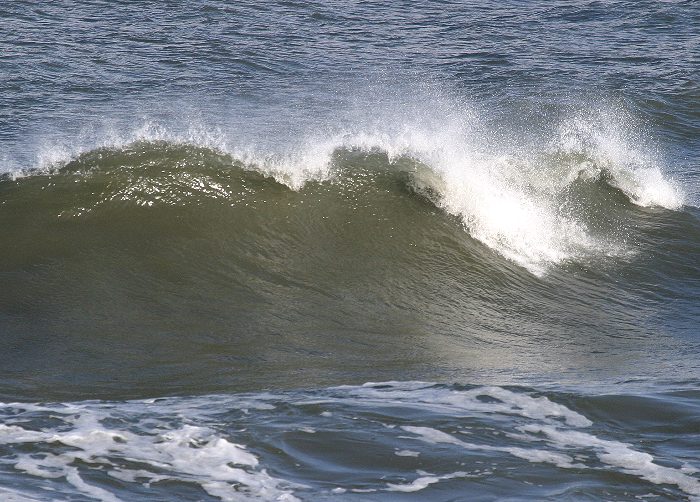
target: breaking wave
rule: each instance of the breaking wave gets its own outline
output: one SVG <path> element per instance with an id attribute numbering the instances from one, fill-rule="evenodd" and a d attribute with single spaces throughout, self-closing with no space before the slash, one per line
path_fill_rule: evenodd
<path id="1" fill-rule="evenodd" d="M 624 128 L 602 113 L 573 115 L 529 138 L 525 132 L 490 133 L 474 113 L 450 113 L 412 109 L 393 116 L 382 115 L 381 123 L 365 118 L 352 127 L 319 127 L 320 131 L 283 136 L 260 132 L 264 140 L 236 137 L 219 129 L 209 130 L 201 126 L 178 129 L 147 123 L 128 134 L 103 131 L 89 141 L 53 145 L 41 148 L 31 169 L 10 168 L 8 176 L 17 179 L 29 173 L 47 173 L 62 169 L 82 172 L 87 176 L 118 176 L 108 184 L 120 191 L 122 199 L 148 189 L 154 190 L 148 204 L 177 200 L 187 205 L 185 194 L 192 191 L 226 199 L 231 197 L 212 171 L 193 174 L 192 166 L 202 169 L 210 161 L 217 169 L 227 164 L 270 177 L 294 190 L 303 192 L 310 183 L 339 183 L 368 171 L 394 170 L 407 175 L 409 188 L 459 220 L 470 236 L 539 276 L 551 266 L 598 256 L 624 255 L 632 250 L 625 248 L 624 222 L 604 223 L 620 200 L 610 191 L 622 193 L 628 201 L 638 206 L 677 209 L 684 204 L 682 189 L 665 176 L 657 160 L 626 137 Z"/>

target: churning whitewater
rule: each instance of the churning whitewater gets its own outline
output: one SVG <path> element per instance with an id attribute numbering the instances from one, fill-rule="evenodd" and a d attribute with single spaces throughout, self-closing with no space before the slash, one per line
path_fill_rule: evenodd
<path id="1" fill-rule="evenodd" d="M 211 496 L 227 501 L 256 499 L 293 501 L 310 494 L 316 500 L 372 498 L 379 494 L 420 492 L 431 486 L 465 480 L 502 490 L 513 484 L 511 470 L 534 480 L 548 472 L 564 470 L 563 480 L 550 487 L 550 493 L 575 498 L 586 493 L 577 488 L 564 488 L 570 477 L 579 478 L 576 484 L 597 483 L 617 474 L 666 487 L 666 492 L 700 497 L 700 480 L 692 476 L 698 471 L 686 463 L 669 467 L 649 453 L 637 450 L 631 445 L 606 436 L 605 428 L 566 406 L 526 390 L 489 387 L 461 388 L 417 382 L 391 382 L 331 388 L 315 392 L 267 393 L 119 402 L 81 402 L 54 404 L 7 403 L 0 406 L 2 417 L 0 444 L 15 454 L 3 467 L 17 469 L 24 479 L 35 479 L 34 489 L 24 491 L 14 500 L 44 500 L 42 493 L 62 497 L 83 495 L 101 501 L 119 501 L 122 493 L 152 498 L 167 498 L 169 484 L 198 486 Z M 360 443 L 368 446 L 367 456 L 339 457 L 333 450 Z M 328 441 L 327 447 L 309 456 L 304 445 L 319 436 Z M 625 397 L 637 406 L 648 406 L 643 397 Z M 364 467 L 354 474 L 352 465 L 359 460 Z M 533 496 L 539 492 L 534 487 L 522 494 Z M 439 465 L 430 460 L 439 455 L 445 460 Z M 628 495 L 647 496 L 641 488 Z M 98 487 L 108 478 L 110 490 Z M 619 490 L 611 489 L 607 495 L 620 496 Z M 284 478 L 270 475 L 271 467 Z M 28 445 L 35 453 L 24 453 Z"/>
<path id="2" fill-rule="evenodd" d="M 661 161 L 628 133 L 623 111 L 578 110 L 555 125 L 525 136 L 523 131 L 491 131 L 475 112 L 433 97 L 431 105 L 413 106 L 401 111 L 387 111 L 375 120 L 354 118 L 352 125 L 330 125 L 262 147 L 219 129 L 212 131 L 201 125 L 179 130 L 149 122 L 127 134 L 112 130 L 81 144 L 67 140 L 40 148 L 30 169 L 11 168 L 8 174 L 14 180 L 28 174 L 61 176 L 64 169 L 87 177 L 104 175 L 101 165 L 118 165 L 138 151 L 156 163 L 158 154 L 178 149 L 180 158 L 167 179 L 150 179 L 151 173 L 136 174 L 125 169 L 116 175 L 126 178 L 120 194 L 104 194 L 137 204 L 188 204 L 191 193 L 228 201 L 233 196 L 214 176 L 191 176 L 188 163 L 199 161 L 195 155 L 206 155 L 218 164 L 227 164 L 269 176 L 293 190 L 302 190 L 309 182 L 350 183 L 353 174 L 342 162 L 348 157 L 376 157 L 376 162 L 365 169 L 394 170 L 408 176 L 408 187 L 460 221 L 468 235 L 538 276 L 554 265 L 634 252 L 619 242 L 627 239 L 624 221 L 615 228 L 600 231 L 613 200 L 605 197 L 603 184 L 622 193 L 632 204 L 678 210 L 685 201 L 681 189 L 665 175 Z M 236 128 L 258 130 L 261 137 L 274 134 L 244 123 Z M 75 209 L 80 214 L 93 208 Z"/>

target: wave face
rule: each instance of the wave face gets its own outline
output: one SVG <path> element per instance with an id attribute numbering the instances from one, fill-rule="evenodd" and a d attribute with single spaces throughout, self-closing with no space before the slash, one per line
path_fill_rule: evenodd
<path id="1" fill-rule="evenodd" d="M 242 155 L 187 143 L 152 139 L 87 151 L 66 164 L 1 181 L 2 213 L 3 322 L 11 334 L 3 359 L 25 393 L 92 391 L 129 389 L 126 395 L 147 395 L 154 386 L 215 392 L 234 383 L 243 389 L 272 384 L 291 371 L 322 384 L 337 383 L 348 367 L 361 379 L 378 379 L 388 367 L 409 375 L 417 366 L 425 379 L 469 368 L 474 374 L 551 375 L 575 380 L 587 364 L 618 376 L 626 371 L 646 377 L 660 373 L 659 360 L 677 360 L 678 377 L 697 371 L 697 362 L 679 356 L 697 321 L 687 284 L 698 280 L 698 218 L 689 212 L 642 206 L 640 201 L 656 188 L 657 204 L 678 202 L 670 184 L 644 185 L 644 169 L 625 166 L 621 161 L 561 150 L 540 163 L 541 172 L 520 158 L 472 157 L 462 170 L 449 170 L 444 147 L 428 138 L 420 149 L 415 137 L 383 140 L 359 136 L 327 143 L 315 165 L 311 147 L 297 157 Z M 50 345 L 28 358 L 14 359 L 17 351 L 26 351 L 39 336 Z M 54 372 L 19 379 L 27 363 L 44 365 Z M 87 370 L 93 377 L 84 386 L 76 376 Z M 650 298 L 646 284 L 664 281 Z M 629 340 L 641 345 L 634 358 L 629 353 Z M 671 244 L 686 238 L 682 252 Z M 614 274 L 621 269 L 627 271 L 622 283 Z M 122 354 L 114 365 L 112 349 Z M 372 356 L 357 347 L 375 348 Z M 563 361 L 571 367 L 561 375 Z"/>

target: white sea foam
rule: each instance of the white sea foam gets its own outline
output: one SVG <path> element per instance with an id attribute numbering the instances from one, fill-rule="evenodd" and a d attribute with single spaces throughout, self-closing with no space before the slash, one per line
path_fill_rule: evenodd
<path id="1" fill-rule="evenodd" d="M 208 493 L 225 501 L 248 500 L 255 497 L 267 500 L 292 501 L 296 499 L 288 488 L 295 485 L 274 478 L 258 467 L 258 458 L 241 445 L 230 442 L 208 427 L 186 425 L 166 431 L 160 426 L 151 431 L 136 433 L 126 429 L 116 431 L 104 426 L 103 421 L 110 418 L 109 406 L 103 408 L 86 406 L 74 415 L 58 415 L 71 429 L 28 430 L 18 425 L 0 424 L 0 444 L 32 443 L 36 445 L 56 443 L 73 448 L 60 454 L 49 453 L 21 455 L 13 462 L 16 469 L 30 475 L 50 479 L 63 478 L 78 491 L 96 500 L 114 502 L 120 500 L 114 494 L 87 481 L 75 465 L 76 461 L 101 465 L 110 476 L 123 481 L 149 483 L 172 479 L 197 483 Z M 149 468 L 130 468 L 125 465 L 133 462 Z M 53 413 L 65 411 L 58 408 Z"/>
<path id="2" fill-rule="evenodd" d="M 654 155 L 642 148 L 638 148 L 626 135 L 626 129 L 607 113 L 591 117 L 579 115 L 563 122 L 560 126 L 558 140 L 554 147 L 560 152 L 578 159 L 574 166 L 580 169 L 579 173 L 594 177 L 605 171 L 611 178 L 611 184 L 619 188 L 636 204 L 643 206 L 658 206 L 670 209 L 679 209 L 684 203 L 684 195 L 678 186 L 664 176 Z"/>
<path id="3" fill-rule="evenodd" d="M 420 472 L 421 476 L 409 483 L 403 484 L 387 483 L 387 491 L 412 492 L 419 491 L 442 480 L 470 477 L 475 477 L 475 476 L 465 472 L 458 472 L 441 475 L 433 475 L 424 472 Z"/>
<path id="4" fill-rule="evenodd" d="M 634 475 L 656 484 L 674 484 L 686 493 L 695 497 L 700 497 L 700 479 L 694 478 L 682 468 L 678 469 L 660 465 L 654 462 L 654 457 L 650 454 L 634 450 L 629 444 L 599 438 L 591 434 L 574 430 L 562 430 L 552 426 L 531 424 L 519 428 L 524 432 L 544 435 L 549 443 L 559 448 L 590 448 L 595 450 L 599 459 L 606 464 L 619 468 L 624 472 Z"/>
<path id="5" fill-rule="evenodd" d="M 0 487 L 0 499 L 4 502 L 38 502 L 42 500 L 29 494 L 23 493 L 17 490 L 15 491 Z"/>
<path id="6" fill-rule="evenodd" d="M 563 420 L 566 424 L 578 427 L 588 427 L 592 422 L 582 415 L 558 403 L 554 403 L 544 396 L 536 397 L 494 386 L 479 387 L 469 390 L 456 390 L 444 387 L 436 387 L 430 384 L 419 382 L 390 382 L 391 387 L 386 387 L 382 384 L 368 383 L 361 387 L 349 389 L 350 394 L 361 398 L 361 403 L 382 403 L 393 402 L 431 408 L 442 407 L 452 412 L 481 412 L 518 415 L 528 418 L 543 419 L 550 417 Z M 483 397 L 491 397 L 492 401 L 484 401 Z"/>
<path id="7" fill-rule="evenodd" d="M 542 463 L 549 463 L 561 468 L 576 468 L 585 467 L 581 464 L 575 464 L 572 457 L 566 454 L 539 449 L 530 449 L 518 447 L 504 446 L 496 446 L 466 442 L 433 428 L 427 427 L 405 426 L 402 429 L 417 435 L 421 440 L 435 444 L 441 443 L 457 445 L 468 450 L 481 451 L 501 452 L 508 453 L 514 456 L 531 462 Z"/>
<path id="8" fill-rule="evenodd" d="M 700 498 L 700 480 L 693 464 L 673 460 L 661 462 L 650 452 L 592 431 L 593 422 L 579 413 L 542 395 L 493 386 L 464 389 L 421 382 L 386 382 L 286 394 L 254 394 L 161 399 L 116 403 L 0 404 L 0 443 L 7 453 L 0 456 L 0 470 L 4 476 L 30 476 L 37 490 L 57 490 L 49 499 L 71 494 L 111 502 L 120 499 L 103 480 L 105 475 L 123 483 L 165 490 L 174 482 L 198 485 L 206 494 L 224 501 L 257 500 L 293 501 L 315 493 L 419 492 L 445 480 L 468 484 L 467 478 L 499 476 L 499 469 L 484 469 L 486 464 L 508 468 L 524 463 L 596 476 L 603 468 L 635 476 L 640 482 L 675 486 L 690 498 Z M 374 449 L 386 444 L 388 457 L 396 454 L 410 470 L 396 474 L 397 465 L 390 467 L 396 477 L 388 481 L 381 466 L 373 478 L 371 464 L 351 476 L 347 484 L 336 478 L 331 487 L 306 477 L 302 483 L 267 473 L 279 443 L 293 446 L 280 457 L 281 463 L 309 461 L 323 469 L 329 434 L 361 445 L 371 434 Z M 427 472 L 414 470 L 436 455 L 446 459 L 464 457 L 459 472 Z M 48 500 L 45 495 L 8 490 L 15 500 Z M 268 456 L 261 458 L 237 439 L 245 437 Z M 331 472 L 341 472 L 348 468 L 341 463 L 339 470 L 333 463 L 339 461 L 335 453 L 330 461 Z M 323 448 L 304 450 L 315 441 L 322 441 Z M 319 465 L 310 459 L 321 454 Z M 292 406 L 296 412 L 277 411 Z"/>

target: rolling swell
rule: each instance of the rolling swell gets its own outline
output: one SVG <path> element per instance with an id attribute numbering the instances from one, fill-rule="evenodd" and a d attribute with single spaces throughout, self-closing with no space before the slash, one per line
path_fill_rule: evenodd
<path id="1" fill-rule="evenodd" d="M 648 252 L 663 254 L 658 242 L 671 242 L 665 232 L 698 233 L 697 218 L 687 213 L 641 207 L 630 200 L 613 168 L 583 159 L 589 170 L 579 170 L 565 187 L 528 186 L 524 177 L 514 186 L 504 182 L 496 194 L 526 194 L 525 204 L 545 220 L 520 220 L 521 227 L 507 227 L 515 210 L 483 223 L 491 211 L 502 211 L 498 201 L 473 213 L 458 204 L 459 186 L 484 204 L 492 193 L 474 191 L 418 157 L 371 147 L 334 149 L 327 168 L 296 186 L 279 164 L 244 161 L 214 149 L 178 143 L 141 141 L 121 147 L 92 150 L 46 174 L 3 179 L 1 223 L 7 237 L 3 242 L 3 323 L 11 334 L 5 363 L 9 374 L 25 375 L 15 383 L 22 395 L 95 395 L 127 388 L 126 396 L 150 395 L 152 387 L 194 392 L 249 388 L 248 381 L 283 387 L 282 374 L 323 386 L 347 379 L 346 372 L 372 379 L 404 369 L 438 379 L 453 371 L 471 371 L 474 382 L 487 375 L 558 374 L 587 363 L 605 374 L 630 363 L 641 376 L 661 358 L 673 359 L 678 340 L 670 340 L 654 353 L 646 347 L 664 338 L 669 314 L 680 332 L 693 329 L 694 320 L 683 312 L 684 284 L 698 278 L 697 249 L 684 251 L 685 268 L 678 272 L 678 259 L 665 266 L 648 267 Z M 544 246 L 560 246 L 538 262 L 516 256 L 512 239 L 520 235 L 525 248 L 544 232 Z M 654 280 L 663 273 L 665 289 L 656 288 L 651 299 L 644 285 Z M 608 278 L 609 270 L 627 269 L 624 285 Z M 23 365 L 48 368 L 28 379 Z M 482 234 L 497 222 L 506 224 L 501 234 Z M 573 155 L 557 158 L 560 167 L 582 159 Z M 635 320 L 641 315 L 659 320 L 641 328 Z M 19 362 L 10 358 L 14 349 L 29 354 Z M 581 231 L 555 240 L 563 227 Z M 84 388 L 79 376 L 87 372 L 93 378 Z M 635 339 L 640 352 L 629 352 L 629 339 Z M 679 311 L 664 308 L 672 297 Z M 115 351 L 122 355 L 116 363 L 109 355 Z M 560 213 L 546 212 L 556 205 Z"/>

